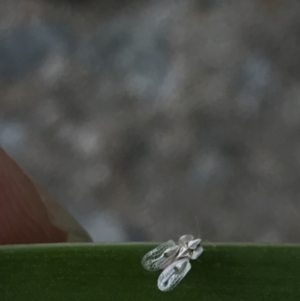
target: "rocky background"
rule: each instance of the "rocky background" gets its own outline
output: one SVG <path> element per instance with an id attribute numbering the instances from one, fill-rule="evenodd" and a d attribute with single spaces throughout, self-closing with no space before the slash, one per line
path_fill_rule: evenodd
<path id="1" fill-rule="evenodd" d="M 36 179 L 80 221 L 96 241 L 127 241 L 176 239 L 180 235 L 190 232 L 210 241 L 300 242 L 300 83 L 300 2 L 289 0 L 176 0 L 57 1 L 43 0 L 2 0 L 0 4 L 0 144 L 32 177 Z"/>

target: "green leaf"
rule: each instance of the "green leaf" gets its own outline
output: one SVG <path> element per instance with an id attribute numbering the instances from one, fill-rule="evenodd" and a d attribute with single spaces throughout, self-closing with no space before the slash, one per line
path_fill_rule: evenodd
<path id="1" fill-rule="evenodd" d="M 141 265 L 141 259 L 145 253 L 153 248 L 158 244 L 63 244 L 16 246 L 0 246 L 0 301 L 7 301 L 119 301 L 140 301 L 175 300 L 230 301 L 258 301 L 262 300 L 283 301 L 300 300 L 300 245 L 290 245 L 210 244 L 204 244 L 205 252 L 195 261 L 191 261 L 192 269 L 173 291 L 167 292 L 160 292 L 157 287 L 157 278 L 161 272 L 147 272 Z"/>

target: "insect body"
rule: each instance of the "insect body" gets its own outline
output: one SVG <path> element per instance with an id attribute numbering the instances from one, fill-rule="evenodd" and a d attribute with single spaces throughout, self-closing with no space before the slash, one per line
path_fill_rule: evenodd
<path id="1" fill-rule="evenodd" d="M 194 260 L 198 258 L 203 251 L 203 247 L 201 245 L 201 239 L 196 239 L 191 235 L 185 235 L 180 237 L 177 244 L 172 240 L 170 240 L 160 245 L 156 248 L 149 252 L 143 257 L 142 262 L 143 267 L 148 270 L 151 271 L 162 269 L 164 270 L 161 274 L 158 279 L 158 287 L 161 291 L 165 291 L 172 290 L 185 276 L 191 268 L 190 259 Z"/>

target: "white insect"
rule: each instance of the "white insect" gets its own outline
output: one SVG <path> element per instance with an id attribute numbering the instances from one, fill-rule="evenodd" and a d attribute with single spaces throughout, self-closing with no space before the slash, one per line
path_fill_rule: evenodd
<path id="1" fill-rule="evenodd" d="M 172 239 L 160 245 L 145 255 L 142 260 L 142 264 L 144 268 L 150 271 L 155 271 L 160 269 L 164 269 L 158 279 L 158 288 L 162 291 L 168 291 L 173 289 L 185 276 L 191 268 L 190 259 L 194 260 L 198 258 L 203 251 L 203 247 L 201 245 L 201 239 L 196 239 L 191 235 L 183 235 L 178 241 L 177 245 Z"/>

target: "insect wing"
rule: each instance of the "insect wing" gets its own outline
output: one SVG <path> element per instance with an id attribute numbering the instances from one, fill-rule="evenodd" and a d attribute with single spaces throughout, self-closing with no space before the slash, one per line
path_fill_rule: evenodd
<path id="1" fill-rule="evenodd" d="M 160 290 L 166 292 L 164 291 L 169 291 L 175 288 L 177 285 L 185 276 L 189 271 L 191 269 L 191 265 L 188 258 L 184 258 L 174 262 L 165 269 L 160 275 L 157 283 Z"/>
<path id="2" fill-rule="evenodd" d="M 176 249 L 176 245 L 174 241 L 170 240 L 160 245 L 146 254 L 142 259 L 142 265 L 146 270 L 153 271 L 159 270 L 164 268 L 174 260 L 176 253 L 175 251 L 168 254 L 170 255 L 165 257 L 164 252 L 174 249 L 175 250 Z"/>
<path id="3" fill-rule="evenodd" d="M 192 255 L 191 253 L 190 259 L 194 260 L 198 258 L 202 253 L 204 249 L 203 248 L 202 246 L 198 246 L 194 251 L 193 249 Z"/>
<path id="4" fill-rule="evenodd" d="M 190 240 L 188 243 L 188 248 L 192 250 L 195 250 L 199 245 L 200 247 L 201 239 L 193 239 L 195 240 Z"/>
<path id="5" fill-rule="evenodd" d="M 191 235 L 187 234 L 188 235 L 184 235 L 179 238 L 178 243 L 181 246 L 187 247 L 188 243 L 195 238 Z"/>

